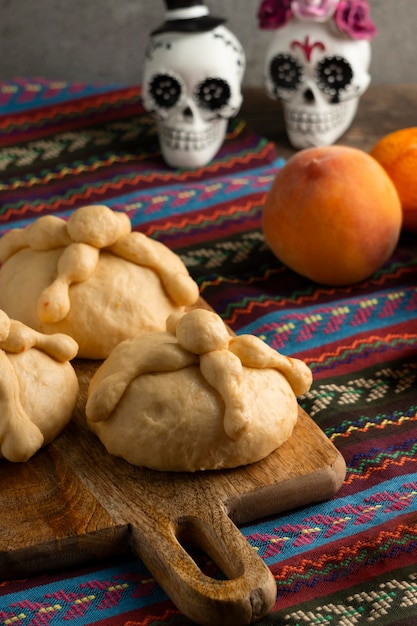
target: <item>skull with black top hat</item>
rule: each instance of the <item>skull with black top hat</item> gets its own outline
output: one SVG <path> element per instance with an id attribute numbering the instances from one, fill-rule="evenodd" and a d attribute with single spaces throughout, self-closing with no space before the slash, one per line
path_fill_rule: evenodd
<path id="1" fill-rule="evenodd" d="M 224 26 L 225 19 L 210 15 L 208 8 L 198 0 L 166 0 L 167 9 L 164 22 L 152 31 L 146 52 L 143 70 L 143 106 L 156 119 L 162 157 L 170 167 L 192 169 L 205 166 L 216 156 L 225 139 L 229 119 L 238 113 L 242 100 L 241 86 L 245 67 L 245 56 L 243 48 L 233 33 Z"/>

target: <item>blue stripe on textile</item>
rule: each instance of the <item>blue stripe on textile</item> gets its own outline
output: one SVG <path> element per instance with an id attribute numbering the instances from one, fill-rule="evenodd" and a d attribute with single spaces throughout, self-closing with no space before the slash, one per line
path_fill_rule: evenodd
<path id="1" fill-rule="evenodd" d="M 392 327 L 394 321 L 396 325 L 406 322 L 412 322 L 416 319 L 417 299 L 417 288 L 413 286 L 374 292 L 370 300 L 363 298 L 349 298 L 340 300 L 337 306 L 322 304 L 305 307 L 300 311 L 296 310 L 274 311 L 240 328 L 236 334 L 253 334 L 260 337 L 273 347 L 293 355 L 348 338 L 360 333 Z"/>
<path id="2" fill-rule="evenodd" d="M 168 186 L 155 187 L 149 190 L 137 191 L 112 199 L 106 200 L 106 205 L 115 210 L 128 211 L 133 227 L 153 221 L 169 217 L 173 215 L 183 215 L 244 198 L 257 193 L 267 193 L 277 172 L 285 162 L 282 158 L 276 160 L 271 164 L 245 171 L 238 175 L 234 174 L 210 179 L 194 183 L 190 182 Z"/>
<path id="3" fill-rule="evenodd" d="M 298 511 L 280 515 L 272 520 L 249 525 L 241 529 L 246 538 L 268 565 L 299 555 L 337 540 L 351 538 L 355 535 L 393 520 L 407 513 L 415 513 L 417 509 L 417 472 L 393 478 L 357 494 L 331 500 L 304 507 L 302 513 Z"/>
<path id="4" fill-rule="evenodd" d="M 0 115 L 15 114 L 48 105 L 54 105 L 65 102 L 112 91 L 124 87 L 116 84 L 110 85 L 76 83 L 63 81 L 49 81 L 45 79 L 33 79 L 29 80 L 16 78 L 12 81 L 0 81 Z"/>
<path id="5" fill-rule="evenodd" d="M 239 175 L 229 175 L 217 177 L 200 182 L 156 187 L 147 190 L 137 191 L 105 200 L 104 204 L 116 211 L 122 211 L 128 213 L 133 229 L 147 223 L 176 215 L 184 215 L 203 210 L 214 206 L 241 200 L 257 193 L 266 193 L 270 188 L 272 181 L 278 170 L 286 162 L 282 159 L 277 159 L 272 164 L 251 169 Z M 17 220 L 0 225 L 0 236 L 12 228 L 23 228 L 34 221 L 32 217 L 28 219 Z M 54 216 L 66 219 L 74 212 L 74 209 L 53 212 Z"/>
<path id="6" fill-rule="evenodd" d="M 139 559 L 132 560 L 123 565 L 97 570 L 91 573 L 46 584 L 5 595 L 0 597 L 0 624 L 54 624 L 67 622 L 79 626 L 87 625 L 135 610 L 149 605 L 167 600 L 167 596 L 151 576 Z M 143 587 L 144 580 L 149 589 L 148 594 L 138 595 L 138 582 Z"/>

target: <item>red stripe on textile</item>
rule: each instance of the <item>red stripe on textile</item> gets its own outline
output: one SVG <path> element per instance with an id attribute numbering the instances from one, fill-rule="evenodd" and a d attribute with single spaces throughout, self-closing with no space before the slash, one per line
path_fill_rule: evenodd
<path id="1" fill-rule="evenodd" d="M 40 121 L 53 119 L 58 115 L 66 115 L 76 113 L 82 113 L 88 110 L 101 107 L 104 105 L 113 105 L 123 101 L 128 101 L 141 96 L 141 87 L 135 87 L 125 88 L 85 97 L 75 96 L 74 100 L 69 100 L 53 105 L 43 106 L 19 113 L 9 114 L 5 117 L 0 116 L 0 129 L 6 129 L 12 126 L 33 125 L 39 123 Z"/>
<path id="2" fill-rule="evenodd" d="M 75 165 L 69 164 L 60 171 L 51 170 L 44 174 L 40 175 L 33 174 L 30 178 L 13 179 L 10 183 L 3 182 L 1 186 L 3 203 L 15 199 L 16 191 L 22 196 L 28 189 L 31 193 L 36 188 L 38 197 L 43 190 L 47 190 L 48 196 L 53 192 L 58 193 L 67 192 L 69 186 L 80 187 L 85 183 L 100 185 L 100 183 L 115 185 L 119 195 L 124 185 L 142 190 L 161 186 L 161 184 L 174 184 L 207 178 L 206 172 L 210 174 L 220 167 L 227 169 L 232 169 L 238 165 L 257 165 L 256 161 L 261 160 L 261 165 L 269 162 L 269 154 L 268 149 L 262 148 L 256 153 L 252 152 L 249 159 L 245 156 L 237 155 L 229 167 L 226 163 L 220 162 L 195 172 L 176 172 L 165 166 L 160 156 L 159 151 L 134 153 L 95 155 L 94 161 Z M 258 149 L 258 145 L 254 144 L 254 136 L 250 137 L 253 149 Z M 241 170 L 243 177 L 246 168 Z M 236 141 L 233 147 L 236 152 Z M 239 152 L 241 146 L 239 142 Z M 115 180 L 118 175 L 119 179 Z"/>
<path id="3" fill-rule="evenodd" d="M 173 626 L 192 626 L 194 623 L 189 620 L 177 609 L 173 603 L 169 601 L 165 601 L 151 606 L 126 612 L 112 617 L 109 616 L 102 620 L 89 622 L 90 626 L 157 626 L 161 624 L 170 624 Z"/>
<path id="4" fill-rule="evenodd" d="M 140 90 L 136 89 L 128 89 L 82 98 L 56 105 L 35 109 L 17 114 L 0 117 L 0 146 L 4 147 L 34 140 L 38 138 L 75 129 L 81 129 L 89 126 L 126 118 L 143 113 Z"/>
<path id="5" fill-rule="evenodd" d="M 0 220 L 3 224 L 18 217 L 20 219 L 37 218 L 44 214 L 52 214 L 59 211 L 74 209 L 87 203 L 104 202 L 108 199 L 128 193 L 138 188 L 142 189 L 162 183 L 188 181 L 196 179 L 201 180 L 209 178 L 214 174 L 220 176 L 230 172 L 237 168 L 242 171 L 242 165 L 249 165 L 254 168 L 259 164 L 263 164 L 269 152 L 269 146 L 265 146 L 261 152 L 255 155 L 253 153 L 247 157 L 237 156 L 226 163 L 215 163 L 201 171 L 181 173 L 180 175 L 169 172 L 162 174 L 152 174 L 146 177 L 142 174 L 115 182 L 113 181 L 105 182 L 94 188 L 88 188 L 82 191 L 70 190 L 71 198 L 58 198 L 52 202 L 41 202 L 35 205 L 25 202 L 16 208 L 11 208 L 4 212 Z"/>
<path id="6" fill-rule="evenodd" d="M 173 249 L 182 248 L 190 245 L 194 246 L 215 240 L 223 238 L 225 230 L 231 235 L 230 221 L 233 227 L 233 234 L 248 231 L 259 228 L 260 222 L 259 211 L 252 211 L 264 202 L 265 193 L 257 193 L 250 197 L 246 196 L 242 199 L 218 204 L 205 210 L 197 210 L 191 213 L 173 216 L 168 219 L 165 217 L 139 227 L 143 233 L 164 243 Z"/>
<path id="7" fill-rule="evenodd" d="M 394 571 L 399 566 L 398 555 L 401 551 L 401 567 L 414 564 L 417 557 L 417 524 L 414 516 L 410 515 L 409 518 L 405 515 L 401 524 L 397 518 L 379 527 L 378 534 L 372 529 L 356 534 L 350 539 L 343 538 L 301 556 L 297 556 L 282 562 L 273 564 L 270 568 L 277 583 L 278 591 L 277 601 L 274 610 L 279 610 L 290 606 L 294 608 L 298 605 L 321 597 L 325 597 L 363 582 L 370 581 L 379 575 Z M 298 594 L 295 602 L 293 594 Z"/>
<path id="8" fill-rule="evenodd" d="M 384 362 L 395 360 L 401 348 L 401 358 L 405 358 L 404 346 L 410 345 L 410 357 L 415 358 L 415 353 L 417 346 L 417 333 L 387 333 L 383 329 L 376 331 L 370 336 L 365 333 L 363 337 L 356 337 L 350 341 L 348 339 L 337 342 L 334 347 L 326 345 L 326 349 L 321 348 L 318 354 L 312 356 L 311 352 L 305 353 L 300 352 L 301 357 L 309 366 L 313 370 L 315 381 L 328 377 L 331 370 L 332 376 L 346 374 L 358 370 L 358 361 L 361 361 L 361 369 L 374 364 L 376 359 L 376 354 L 384 354 Z M 355 354 L 355 364 L 352 363 L 352 354 Z"/>

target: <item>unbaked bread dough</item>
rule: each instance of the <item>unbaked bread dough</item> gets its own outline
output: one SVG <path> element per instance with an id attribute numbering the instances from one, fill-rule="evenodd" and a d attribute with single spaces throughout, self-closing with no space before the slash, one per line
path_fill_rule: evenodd
<path id="1" fill-rule="evenodd" d="M 0 306 L 8 315 L 43 333 L 64 333 L 74 338 L 79 346 L 78 358 L 105 359 L 119 342 L 141 333 L 164 329 L 169 314 L 182 312 L 197 301 L 199 293 L 198 286 L 190 276 L 180 257 L 160 242 L 154 241 L 142 233 L 132 232 L 130 220 L 126 214 L 115 212 L 102 205 L 92 205 L 76 209 L 67 222 L 55 216 L 44 216 L 23 229 L 13 229 L 0 238 Z"/>
<path id="2" fill-rule="evenodd" d="M 0 457 L 15 462 L 27 461 L 43 446 L 51 442 L 63 429 L 71 418 L 77 401 L 79 386 L 76 374 L 70 362 L 75 356 L 78 350 L 76 342 L 70 337 L 62 334 L 44 335 L 7 316 L 4 312 L 0 310 Z"/>
<path id="3" fill-rule="evenodd" d="M 96 433 L 110 454 L 121 457 L 134 465 L 169 471 L 192 471 L 235 467 L 259 461 L 283 444 L 291 435 L 298 416 L 297 397 L 308 390 L 312 381 L 311 371 L 303 361 L 282 356 L 254 335 L 231 336 L 221 318 L 213 312 L 205 309 L 195 309 L 183 314 L 168 317 L 166 331 L 149 334 L 127 340 L 118 345 L 98 369 L 90 382 L 86 407 L 87 424 Z"/>

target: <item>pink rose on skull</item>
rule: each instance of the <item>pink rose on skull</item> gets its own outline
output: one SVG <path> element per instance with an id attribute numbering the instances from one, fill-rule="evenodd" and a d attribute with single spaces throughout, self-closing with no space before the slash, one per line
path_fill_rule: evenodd
<path id="1" fill-rule="evenodd" d="M 291 4 L 291 0 L 262 0 L 258 13 L 259 28 L 264 29 L 275 29 L 284 26 L 292 16 Z"/>
<path id="2" fill-rule="evenodd" d="M 292 9 L 295 16 L 304 19 L 309 19 L 315 21 L 323 22 L 329 19 L 335 12 L 338 0 L 293 0 L 292 5 Z"/>
<path id="3" fill-rule="evenodd" d="M 376 28 L 370 16 L 369 7 L 366 0 L 340 0 L 336 9 L 335 16 L 335 21 L 338 29 L 354 39 L 360 39 L 371 40 L 376 34 Z"/>
<path id="4" fill-rule="evenodd" d="M 332 18 L 338 30 L 353 39 L 371 40 L 377 33 L 376 28 L 370 16 L 370 12 L 367 0 L 262 0 L 258 12 L 258 21 L 260 29 L 279 29 L 294 17 L 317 22 L 326 22 Z"/>

